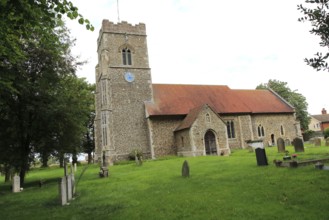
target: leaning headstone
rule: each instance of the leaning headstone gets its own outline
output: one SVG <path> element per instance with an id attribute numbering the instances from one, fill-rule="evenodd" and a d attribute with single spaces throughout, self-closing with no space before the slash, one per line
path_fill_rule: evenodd
<path id="1" fill-rule="evenodd" d="M 68 174 L 67 165 L 65 161 L 64 163 L 64 176 L 67 176 Z"/>
<path id="2" fill-rule="evenodd" d="M 314 146 L 321 146 L 321 139 L 319 138 L 315 138 L 314 141 Z"/>
<path id="3" fill-rule="evenodd" d="M 20 192 L 20 177 L 16 175 L 13 177 L 13 181 L 12 190 L 14 193 Z"/>
<path id="4" fill-rule="evenodd" d="M 62 205 L 68 204 L 67 203 L 67 192 L 66 177 L 63 177 L 59 179 L 59 189 L 60 201 Z"/>
<path id="5" fill-rule="evenodd" d="M 182 176 L 185 177 L 189 177 L 190 176 L 190 172 L 189 167 L 187 160 L 185 160 L 182 167 Z"/>
<path id="6" fill-rule="evenodd" d="M 69 175 L 65 178 L 67 178 L 67 201 L 70 201 L 72 198 L 72 177 L 73 176 Z"/>
<path id="7" fill-rule="evenodd" d="M 285 146 L 290 146 L 291 144 L 291 143 L 290 139 L 285 139 Z"/>
<path id="8" fill-rule="evenodd" d="M 278 152 L 283 153 L 285 152 L 285 143 L 283 139 L 282 138 L 278 138 L 277 140 L 277 144 Z"/>
<path id="9" fill-rule="evenodd" d="M 327 137 L 325 142 L 325 146 L 329 146 L 329 137 Z"/>
<path id="10" fill-rule="evenodd" d="M 303 140 L 299 138 L 295 138 L 293 141 L 293 145 L 294 145 L 295 152 L 304 152 L 304 145 Z"/>
<path id="11" fill-rule="evenodd" d="M 75 194 L 75 178 L 73 173 L 71 174 L 72 188 L 72 198 Z"/>

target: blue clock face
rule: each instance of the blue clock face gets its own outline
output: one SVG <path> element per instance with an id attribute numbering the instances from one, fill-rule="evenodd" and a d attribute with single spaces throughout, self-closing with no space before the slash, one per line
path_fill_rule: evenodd
<path id="1" fill-rule="evenodd" d="M 124 76 L 126 81 L 129 82 L 133 82 L 135 78 L 134 74 L 130 72 L 126 72 Z"/>

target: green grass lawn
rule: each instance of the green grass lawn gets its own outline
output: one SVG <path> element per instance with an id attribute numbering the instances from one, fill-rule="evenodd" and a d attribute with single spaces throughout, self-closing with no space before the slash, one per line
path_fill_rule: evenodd
<path id="1" fill-rule="evenodd" d="M 189 158 L 176 157 L 165 160 L 145 161 L 142 166 L 136 166 L 134 163 L 110 167 L 110 178 L 98 178 L 99 167 L 95 165 L 89 166 L 82 176 L 77 187 L 77 196 L 68 206 L 59 206 L 57 179 L 63 175 L 63 170 L 58 168 L 35 169 L 28 173 L 23 191 L 19 193 L 11 193 L 9 184 L 3 184 L 3 177 L 0 178 L 0 219 L 130 219 L 267 219 L 329 219 L 329 171 L 315 169 L 313 165 L 295 168 L 278 168 L 271 162 L 275 159 L 282 159 L 283 153 L 277 153 L 277 147 L 266 148 L 269 164 L 268 166 L 257 166 L 255 154 L 244 150 L 235 150 L 229 157 L 208 156 Z M 329 147 L 315 147 L 307 146 L 304 153 L 298 153 L 298 159 L 312 159 L 329 157 Z M 185 159 L 189 162 L 191 178 L 181 178 L 181 171 L 182 165 Z M 76 181 L 85 166 L 80 166 L 75 176 Z M 38 182 L 41 178 L 46 180 L 44 186 L 39 189 Z M 294 153 L 293 147 L 286 147 L 290 153 Z"/>

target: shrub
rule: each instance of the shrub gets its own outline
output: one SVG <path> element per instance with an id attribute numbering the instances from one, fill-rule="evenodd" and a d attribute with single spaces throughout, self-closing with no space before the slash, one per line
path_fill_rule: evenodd
<path id="1" fill-rule="evenodd" d="M 329 128 L 326 128 L 324 131 L 324 138 L 327 139 L 325 138 L 329 137 Z"/>
<path id="2" fill-rule="evenodd" d="M 312 130 L 307 130 L 303 133 L 303 137 L 304 141 L 308 141 L 309 139 L 314 137 L 315 136 L 315 132 Z"/>
<path id="3" fill-rule="evenodd" d="M 131 151 L 128 156 L 129 160 L 135 160 L 135 156 L 137 156 L 138 159 L 141 158 L 141 157 L 143 154 L 141 150 L 140 149 L 136 149 L 132 151 Z"/>

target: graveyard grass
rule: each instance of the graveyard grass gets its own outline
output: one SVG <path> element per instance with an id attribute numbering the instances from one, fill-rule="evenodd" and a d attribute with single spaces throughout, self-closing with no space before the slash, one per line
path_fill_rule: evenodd
<path id="1" fill-rule="evenodd" d="M 28 173 L 23 191 L 19 193 L 11 193 L 9 184 L 3 184 L 3 177 L 0 177 L 0 215 L 2 220 L 13 219 L 153 219 L 280 219 L 328 219 L 329 213 L 329 171 L 323 170 L 316 170 L 313 165 L 295 168 L 278 168 L 271 162 L 275 159 L 282 159 L 284 153 L 278 153 L 276 147 L 266 148 L 269 166 L 257 166 L 255 154 L 245 149 L 241 150 L 234 150 L 230 156 L 208 156 L 190 158 L 172 157 L 151 161 L 145 161 L 142 166 L 137 166 L 133 163 L 111 166 L 109 178 L 98 178 L 98 165 L 80 165 L 74 179 L 79 182 L 77 186 L 77 196 L 67 205 L 63 206 L 59 205 L 58 192 L 58 178 L 63 175 L 63 170 L 56 167 L 41 169 L 34 169 Z M 308 158 L 312 159 L 329 157 L 329 147 L 314 147 L 306 145 L 305 153 L 298 153 L 298 159 Z M 190 178 L 181 177 L 181 171 L 184 160 L 188 161 L 190 169 Z M 294 153 L 293 147 L 288 145 L 287 149 L 290 153 Z M 37 185 L 41 179 L 45 182 L 41 188 Z M 85 166 L 87 168 L 79 180 L 80 175 Z"/>

